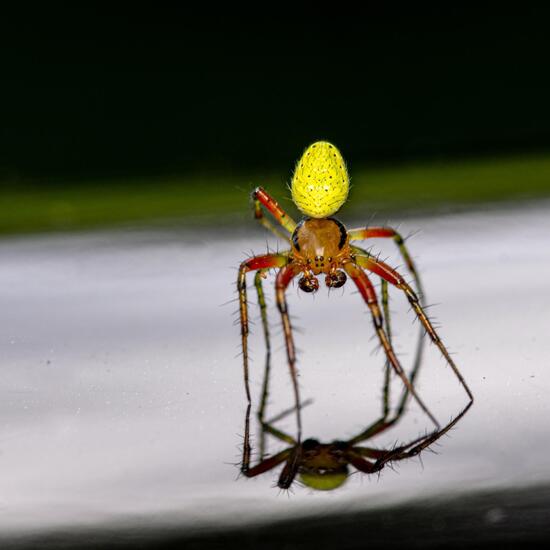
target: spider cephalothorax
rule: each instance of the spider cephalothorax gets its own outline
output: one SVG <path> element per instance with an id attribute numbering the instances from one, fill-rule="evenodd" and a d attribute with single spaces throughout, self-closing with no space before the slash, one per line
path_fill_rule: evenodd
<path id="1" fill-rule="evenodd" d="M 317 289 L 319 285 L 314 283 L 315 275 L 326 274 L 325 282 L 328 287 L 339 288 L 346 282 L 347 277 L 341 268 L 345 262 L 351 261 L 351 251 L 347 231 L 342 223 L 333 218 L 318 219 L 308 218 L 303 220 L 298 224 L 291 237 L 292 249 L 292 259 L 295 264 L 303 272 L 303 276 L 300 280 L 300 288 L 308 293 Z"/>
<path id="2" fill-rule="evenodd" d="M 275 288 L 276 303 L 281 315 L 289 368 L 294 391 L 299 443 L 301 435 L 300 404 L 295 349 L 285 292 L 292 280 L 299 277 L 299 288 L 306 292 L 315 292 L 319 286 L 318 275 L 324 274 L 327 286 L 335 288 L 343 285 L 348 277 L 352 280 L 371 313 L 374 328 L 389 364 L 401 379 L 407 390 L 438 429 L 440 425 L 420 398 L 402 368 L 391 343 L 389 319 L 388 283 L 403 292 L 424 329 L 438 348 L 464 388 L 471 403 L 473 396 L 423 309 L 420 298 L 422 291 L 416 269 L 400 234 L 389 227 L 366 227 L 347 230 L 342 223 L 332 217 L 346 201 L 349 189 L 349 176 L 342 156 L 336 147 L 328 142 L 320 141 L 309 146 L 298 162 L 291 183 L 292 197 L 296 205 L 307 217 L 297 225 L 270 195 L 259 186 L 252 193 L 255 216 L 263 225 L 287 241 L 290 247 L 287 251 L 255 256 L 244 261 L 240 266 L 237 284 L 239 299 L 245 387 L 248 404 L 243 457 L 243 471 L 247 470 L 250 459 L 250 448 L 248 431 L 251 399 L 248 377 L 248 311 L 246 273 L 256 271 L 255 284 L 261 309 L 268 360 L 270 356 L 269 332 L 267 325 L 266 305 L 262 283 L 263 276 L 270 269 L 277 269 Z M 372 238 L 390 238 L 394 240 L 409 271 L 414 278 L 416 290 L 411 287 L 400 273 L 353 242 Z M 382 309 L 369 275 L 381 278 Z M 266 382 L 263 389 L 259 417 L 263 416 L 268 390 Z M 264 216 L 264 207 L 283 228 L 284 234 Z"/>

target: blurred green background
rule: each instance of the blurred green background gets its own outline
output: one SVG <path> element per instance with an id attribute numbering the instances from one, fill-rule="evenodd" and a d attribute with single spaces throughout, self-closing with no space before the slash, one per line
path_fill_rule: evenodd
<path id="1" fill-rule="evenodd" d="M 340 6 L 334 13 L 311 6 L 307 9 L 252 18 L 230 12 L 199 16 L 184 7 L 117 8 L 77 7 L 4 15 L 1 24 L 0 234 L 152 223 L 235 223 L 247 216 L 249 190 L 256 185 L 265 185 L 292 211 L 285 186 L 297 158 L 308 144 L 321 138 L 335 142 L 349 163 L 354 188 L 345 214 L 369 218 L 371 214 L 431 212 L 550 196 L 550 75 L 548 69 L 550 8 L 516 5 L 513 11 L 490 8 L 368 8 L 352 13 Z"/>

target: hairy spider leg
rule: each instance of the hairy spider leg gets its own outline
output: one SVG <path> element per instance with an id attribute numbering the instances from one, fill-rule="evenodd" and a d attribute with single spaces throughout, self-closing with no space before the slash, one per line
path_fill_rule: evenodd
<path id="1" fill-rule="evenodd" d="M 371 313 L 374 327 L 387 358 L 390 362 L 393 368 L 411 394 L 425 413 L 439 430 L 440 425 L 419 396 L 402 368 L 385 331 L 383 326 L 384 322 L 374 287 L 365 272 L 356 265 L 350 262 L 344 264 L 344 268 L 356 285 L 361 295 L 365 301 Z"/>
<path id="2" fill-rule="evenodd" d="M 351 241 L 364 240 L 372 238 L 391 238 L 396 244 L 407 267 L 413 276 L 418 293 L 421 299 L 423 299 L 424 294 L 420 278 L 417 270 L 403 238 L 397 231 L 392 228 L 386 227 L 367 227 L 353 229 L 348 232 Z"/>
<path id="3" fill-rule="evenodd" d="M 254 209 L 255 219 L 259 221 L 262 225 L 277 236 L 288 241 L 290 236 L 294 231 L 296 227 L 295 221 L 279 206 L 278 202 L 261 187 L 257 187 L 252 193 L 252 198 L 254 205 Z M 281 226 L 289 233 L 288 235 L 282 232 L 265 217 L 261 206 L 267 209 Z"/>
<path id="4" fill-rule="evenodd" d="M 381 298 L 385 327 L 390 344 L 392 343 L 391 320 L 389 306 L 388 280 L 381 278 Z M 418 374 L 418 370 L 422 361 L 424 346 L 424 328 L 420 324 L 420 330 L 412 369 L 408 377 L 414 387 L 414 380 Z M 385 381 L 383 391 L 383 416 L 376 424 L 385 420 L 389 413 L 390 389 L 390 381 L 391 365 L 388 359 L 386 360 L 385 371 Z M 420 279 L 405 248 L 403 256 L 408 266 L 413 266 L 410 270 L 413 276 L 417 289 L 422 289 Z M 375 258 L 369 252 L 356 245 L 352 245 L 353 252 L 366 256 Z M 409 392 L 406 386 L 403 390 L 399 407 L 404 410 Z M 387 229 L 388 232 L 393 230 Z"/>
<path id="5" fill-rule="evenodd" d="M 434 443 L 444 435 L 459 422 L 473 404 L 471 399 L 458 416 L 442 428 L 431 433 L 416 439 L 409 443 L 396 448 L 390 451 L 385 451 L 384 455 L 379 457 L 377 461 L 377 466 L 381 469 L 389 462 L 411 458 L 418 455 L 422 451 Z M 359 447 L 356 448 L 372 457 L 372 451 L 376 451 L 377 454 L 380 454 L 380 450 L 376 450 Z"/>
<path id="6" fill-rule="evenodd" d="M 298 434 L 298 442 L 300 442 L 302 429 L 301 418 L 301 406 L 299 392 L 298 379 L 296 365 L 296 352 L 292 332 L 285 292 L 293 278 L 300 272 L 300 267 L 291 265 L 286 265 L 281 268 L 276 277 L 276 300 L 277 306 L 281 315 L 288 363 L 292 380 L 295 400 Z"/>
<path id="7" fill-rule="evenodd" d="M 388 283 L 383 279 L 381 279 L 381 298 L 384 321 L 385 328 L 390 346 L 392 343 L 391 322 L 390 317 Z M 383 398 L 383 418 L 387 417 L 390 409 L 389 405 L 390 399 L 390 385 L 391 365 L 388 359 L 386 359 L 385 364 L 384 375 Z"/>
<path id="8" fill-rule="evenodd" d="M 296 406 L 282 412 L 275 417 L 267 421 L 262 422 L 262 436 L 266 432 L 291 446 L 271 457 L 265 458 L 261 455 L 258 463 L 254 466 L 240 469 L 244 475 L 250 478 L 261 474 L 277 466 L 286 460 L 287 462 L 280 475 L 279 482 L 283 488 L 289 488 L 293 481 L 297 473 L 301 454 L 301 445 L 291 436 L 273 426 L 273 423 L 290 414 L 296 410 Z M 306 406 L 311 402 L 308 400 L 299 407 L 301 408 Z M 292 456 L 292 461 L 288 459 Z"/>
<path id="9" fill-rule="evenodd" d="M 471 402 L 474 400 L 473 395 L 457 367 L 424 311 L 416 294 L 399 273 L 393 268 L 371 256 L 356 255 L 355 260 L 358 265 L 372 272 L 385 279 L 391 284 L 403 291 L 422 325 L 430 337 L 433 343 L 437 346 L 444 357 L 447 363 L 452 369 L 461 384 L 466 392 Z"/>
<path id="10" fill-rule="evenodd" d="M 391 450 L 378 449 L 355 445 L 361 440 L 368 439 L 392 426 L 400 418 L 402 411 L 398 412 L 392 421 L 384 424 L 382 429 L 368 433 L 368 428 L 359 436 L 348 441 L 353 445 L 351 453 L 359 457 L 365 457 L 376 460 L 374 465 L 367 461 L 367 470 L 361 468 L 362 463 L 349 460 L 356 468 L 367 473 L 373 473 L 381 470 L 387 463 L 414 457 L 439 439 L 458 423 L 472 405 L 474 401 L 470 401 L 458 415 L 442 428 L 420 437 L 404 445 L 402 445 Z"/>
<path id="11" fill-rule="evenodd" d="M 290 241 L 290 235 L 283 232 L 268 219 L 264 215 L 262 208 L 266 208 L 280 225 L 283 229 L 292 234 L 296 226 L 294 220 L 279 206 L 278 202 L 261 187 L 257 187 L 252 193 L 251 196 L 253 202 L 255 218 L 267 229 L 283 240 Z M 262 393 L 258 415 L 260 423 L 264 422 L 265 407 L 266 409 L 268 395 L 269 373 L 271 362 L 271 350 L 265 296 L 262 285 L 263 271 L 258 271 L 255 277 L 255 282 L 260 310 L 266 349 L 265 366 L 265 374 L 262 389 Z M 265 451 L 265 437 L 262 429 L 260 441 L 260 456 L 264 457 Z"/>
<path id="12" fill-rule="evenodd" d="M 351 241 L 355 241 L 366 240 L 372 238 L 391 238 L 395 243 L 410 273 L 412 274 L 421 305 L 424 305 L 425 296 L 421 280 L 411 255 L 406 247 L 405 242 L 401 234 L 391 227 L 374 227 L 355 228 L 348 232 Z M 381 288 L 382 302 L 388 337 L 391 344 L 391 331 L 389 319 L 388 296 L 387 281 L 382 278 Z M 411 376 L 414 376 L 421 361 L 424 347 L 423 330 L 422 325 L 420 328 L 420 336 L 418 340 L 414 364 L 417 368 L 413 370 Z M 389 381 L 390 365 L 388 360 L 386 366 L 386 374 L 388 394 L 384 404 L 389 403 Z M 352 250 L 366 256 L 370 256 L 369 252 L 357 246 L 352 245 Z M 406 400 L 406 395 L 405 400 L 401 399 L 404 407 Z M 404 388 L 404 393 L 408 394 L 408 389 Z"/>
<path id="13" fill-rule="evenodd" d="M 387 360 L 386 365 L 383 390 L 383 405 L 382 416 L 360 433 L 349 440 L 350 443 L 354 445 L 381 433 L 398 422 L 404 413 L 406 404 L 410 394 L 406 385 L 392 417 L 388 419 L 390 413 L 389 398 L 389 393 L 391 365 Z M 391 332 L 389 320 L 390 316 L 388 305 L 388 283 L 385 279 L 381 279 L 381 288 L 382 302 L 384 313 L 384 319 L 389 341 L 391 342 Z M 417 351 L 413 365 L 408 375 L 408 378 L 413 388 L 422 362 L 422 346 L 418 344 Z M 419 340 L 423 339 L 423 334 L 420 334 Z"/>
<path id="14" fill-rule="evenodd" d="M 237 286 L 239 297 L 239 303 L 243 365 L 243 371 L 247 404 L 247 409 L 245 419 L 245 432 L 243 446 L 243 468 L 249 464 L 250 460 L 250 424 L 251 396 L 249 384 L 249 371 L 248 340 L 249 328 L 246 277 L 247 272 L 253 271 L 264 270 L 272 268 L 281 268 L 287 264 L 289 260 L 287 256 L 283 254 L 267 254 L 250 258 L 241 263 L 238 275 Z"/>
<path id="15" fill-rule="evenodd" d="M 265 276 L 266 270 L 257 270 L 254 281 L 256 289 L 263 331 L 266 352 L 265 357 L 264 374 L 260 404 L 257 415 L 261 427 L 263 426 L 265 418 L 265 413 L 269 392 L 269 383 L 271 368 L 271 352 L 270 335 L 267 314 L 267 306 L 265 298 L 265 294 L 263 289 L 262 280 Z M 262 428 L 260 438 L 260 458 L 265 457 L 266 445 L 264 431 Z"/>
<path id="16" fill-rule="evenodd" d="M 293 451 L 295 447 L 290 447 L 268 458 L 263 460 L 254 466 L 244 468 L 244 464 L 242 468 L 242 473 L 247 477 L 254 477 L 261 474 L 266 472 L 282 463 L 282 462 L 287 460 Z"/>

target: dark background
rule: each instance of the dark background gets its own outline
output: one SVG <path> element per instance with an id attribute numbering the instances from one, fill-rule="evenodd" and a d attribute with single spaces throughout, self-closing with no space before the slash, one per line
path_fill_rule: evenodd
<path id="1" fill-rule="evenodd" d="M 196 171 L 244 171 L 260 167 L 287 171 L 305 145 L 319 138 L 336 142 L 355 163 L 394 163 L 405 159 L 467 156 L 541 150 L 550 145 L 549 10 L 523 3 L 508 13 L 500 8 L 468 9 L 367 9 L 353 13 L 343 6 L 325 8 L 313 3 L 302 9 L 253 17 L 254 13 L 219 13 L 213 5 L 209 16 L 195 14 L 181 7 L 129 8 L 66 8 L 19 13 L 2 17 L 2 64 L 0 152 L 0 180 L 39 179 L 46 183 L 54 178 L 75 181 L 121 175 L 181 174 Z"/>

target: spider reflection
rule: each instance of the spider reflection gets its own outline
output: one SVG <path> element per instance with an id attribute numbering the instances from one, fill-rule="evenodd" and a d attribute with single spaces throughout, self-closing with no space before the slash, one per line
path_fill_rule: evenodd
<path id="1" fill-rule="evenodd" d="M 349 476 L 352 468 L 362 473 L 369 474 L 380 472 L 386 465 L 419 455 L 424 450 L 434 443 L 458 423 L 472 405 L 471 400 L 457 416 L 444 426 L 404 444 L 386 449 L 381 449 L 365 446 L 365 442 L 393 427 L 403 418 L 410 395 L 409 389 L 405 388 L 393 412 L 389 404 L 391 366 L 386 362 L 382 402 L 382 412 L 381 417 L 355 436 L 345 440 L 336 440 L 326 444 L 312 438 L 301 441 L 296 439 L 274 426 L 278 421 L 294 411 L 295 407 L 285 411 L 268 421 L 264 420 L 270 373 L 270 363 L 268 354 L 265 368 L 262 399 L 258 412 L 260 427 L 259 463 L 250 466 L 251 449 L 244 449 L 241 467 L 242 473 L 247 477 L 254 477 L 284 464 L 278 479 L 277 486 L 282 489 L 289 489 L 297 477 L 304 485 L 316 490 L 332 490 L 341 486 Z M 412 385 L 416 381 L 422 361 L 423 339 L 420 334 L 414 362 L 408 377 Z M 273 455 L 265 458 L 266 439 L 268 435 L 286 443 L 288 447 Z M 249 441 L 249 423 L 247 410 L 245 430 L 245 441 Z M 311 402 L 306 400 L 299 408 L 303 408 Z M 389 314 L 385 319 L 385 323 L 389 326 Z"/>
<path id="2" fill-rule="evenodd" d="M 269 433 L 290 446 L 270 457 L 264 459 L 254 466 L 243 463 L 241 470 L 246 477 L 254 477 L 285 463 L 277 481 L 278 488 L 289 489 L 297 477 L 304 485 L 316 490 L 332 490 L 341 486 L 350 475 L 350 466 L 363 473 L 368 474 L 379 472 L 388 464 L 416 456 L 446 433 L 458 422 L 471 406 L 470 402 L 459 414 L 444 427 L 402 445 L 386 449 L 379 449 L 361 445 L 366 441 L 394 426 L 403 414 L 404 406 L 400 407 L 399 412 L 389 419 L 382 417 L 356 436 L 346 440 L 336 440 L 330 443 L 322 443 L 315 439 L 309 438 L 300 443 L 289 435 L 276 428 L 273 424 L 294 409 L 288 410 L 268 422 L 263 422 L 262 437 Z"/>

